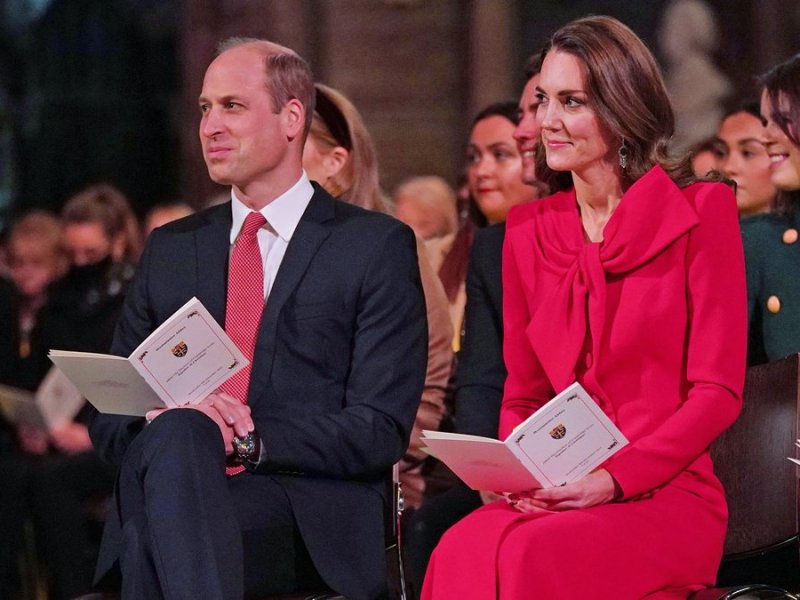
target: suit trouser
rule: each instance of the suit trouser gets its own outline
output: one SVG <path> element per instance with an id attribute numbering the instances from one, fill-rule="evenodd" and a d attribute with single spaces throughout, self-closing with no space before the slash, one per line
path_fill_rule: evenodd
<path id="1" fill-rule="evenodd" d="M 240 599 L 244 596 L 280 593 L 318 586 L 320 582 L 297 530 L 290 503 L 282 487 L 272 477 L 246 473 L 226 479 L 223 441 L 215 423 L 198 410 L 170 410 L 159 416 L 138 435 L 127 451 L 121 467 L 117 493 L 122 529 L 122 546 L 120 553 L 123 598 L 210 599 Z"/>

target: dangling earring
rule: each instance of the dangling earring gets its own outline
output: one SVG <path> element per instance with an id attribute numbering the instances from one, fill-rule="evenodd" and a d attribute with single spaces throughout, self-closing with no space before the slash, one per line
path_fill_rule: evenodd
<path id="1" fill-rule="evenodd" d="M 620 167 L 624 170 L 627 166 L 629 153 L 629 149 L 624 138 L 618 150 L 619 163 Z"/>

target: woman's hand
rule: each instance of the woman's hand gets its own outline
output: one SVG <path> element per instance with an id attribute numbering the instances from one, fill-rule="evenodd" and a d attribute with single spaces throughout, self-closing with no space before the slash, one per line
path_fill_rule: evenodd
<path id="1" fill-rule="evenodd" d="M 29 425 L 21 424 L 17 430 L 18 439 L 24 451 L 31 454 L 42 455 L 46 453 L 49 448 L 49 438 L 47 432 Z"/>
<path id="2" fill-rule="evenodd" d="M 615 483 L 609 472 L 603 468 L 589 474 L 577 481 L 560 487 L 542 488 L 510 495 L 509 502 L 519 510 L 526 513 L 543 512 L 553 512 L 579 508 L 586 508 L 610 502 L 614 499 L 616 491 Z"/>
<path id="3" fill-rule="evenodd" d="M 92 444 L 89 435 L 87 426 L 76 422 L 69 422 L 52 429 L 50 433 L 51 444 L 66 454 L 77 454 L 86 452 L 92 449 Z"/>

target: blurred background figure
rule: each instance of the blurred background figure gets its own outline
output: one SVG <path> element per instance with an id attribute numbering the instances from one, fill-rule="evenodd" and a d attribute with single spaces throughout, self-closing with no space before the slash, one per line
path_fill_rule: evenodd
<path id="1" fill-rule="evenodd" d="M 194 213 L 194 209 L 186 203 L 177 201 L 170 203 L 157 204 L 148 211 L 143 222 L 143 240 L 146 240 L 152 230 L 170 222 Z"/>
<path id="2" fill-rule="evenodd" d="M 760 107 L 760 114 L 766 124 L 763 133 L 771 181 L 778 191 L 775 213 L 756 216 L 745 220 L 742 230 L 747 268 L 749 332 L 748 345 L 748 364 L 755 364 L 778 359 L 800 350 L 800 278 L 796 277 L 800 269 L 800 139 L 798 128 L 800 116 L 800 54 L 778 65 L 764 75 Z"/>
<path id="3" fill-rule="evenodd" d="M 378 164 L 373 142 L 356 108 L 343 94 L 318 82 L 316 89 L 316 104 L 309 135 L 304 148 L 303 165 L 310 179 L 322 185 L 328 192 L 342 200 L 372 210 L 387 211 L 387 204 L 379 185 Z M 421 429 L 438 430 L 445 413 L 445 395 L 452 364 L 451 340 L 453 335 L 449 316 L 447 299 L 441 284 L 427 259 L 422 241 L 418 239 L 419 265 L 427 308 L 428 332 L 428 361 L 425 383 L 408 451 L 401 465 L 401 476 L 408 505 L 415 506 L 421 502 L 426 487 L 421 471 L 427 454 L 421 451 Z"/>
<path id="4" fill-rule="evenodd" d="M 410 178 L 400 184 L 393 194 L 394 215 L 412 228 L 419 239 L 423 240 L 427 257 L 434 271 L 439 271 L 445 258 L 450 251 L 458 229 L 457 201 L 455 192 L 442 177 L 435 176 L 420 176 Z"/>
<path id="5" fill-rule="evenodd" d="M 68 200 L 61 212 L 65 246 L 71 265 L 67 274 L 52 287 L 42 320 L 45 348 L 108 353 L 118 317 L 140 252 L 141 236 L 136 218 L 125 196 L 110 184 L 90 186 Z M 88 407 L 84 407 L 73 420 L 49 432 L 49 442 L 53 452 L 37 466 L 32 475 L 32 504 L 37 547 L 49 576 L 50 597 L 55 600 L 72 598 L 90 589 L 98 550 L 99 523 L 104 517 L 104 507 L 113 487 L 116 472 L 93 451 L 86 423 Z"/>
<path id="6" fill-rule="evenodd" d="M 66 272 L 68 264 L 62 241 L 61 225 L 57 217 L 47 212 L 35 210 L 25 214 L 12 224 L 7 237 L 7 248 L 9 279 L 0 279 L 0 331 L 5 332 L 0 339 L 0 384 L 34 391 L 51 366 L 42 334 L 40 313 L 47 301 L 49 286 Z M 19 554 L 24 524 L 31 515 L 29 489 L 30 477 L 37 462 L 36 458 L 48 451 L 47 432 L 28 426 L 7 423 L 0 418 L 0 503 L 0 598 L 14 598 L 21 591 L 18 575 Z"/>
<path id="7" fill-rule="evenodd" d="M 714 55 L 718 48 L 719 30 L 715 14 L 708 4 L 702 0 L 671 0 L 664 9 L 659 37 L 659 45 L 666 60 L 665 79 L 676 115 L 676 131 L 670 143 L 675 150 L 685 150 L 703 139 L 712 137 L 723 116 L 723 104 L 733 89 L 727 77 L 715 64 Z"/>
<path id="8" fill-rule="evenodd" d="M 698 178 L 706 177 L 710 173 L 714 171 L 718 171 L 720 166 L 720 159 L 722 151 L 718 137 L 714 136 L 703 140 L 691 147 L 689 151 L 692 171 Z"/>
<path id="9" fill-rule="evenodd" d="M 724 118 L 718 132 L 719 169 L 722 174 L 736 183 L 736 197 L 740 217 L 748 217 L 770 211 L 775 201 L 777 190 L 771 179 L 770 168 L 771 163 L 765 147 L 765 129 L 756 103 L 749 103 L 728 113 Z"/>

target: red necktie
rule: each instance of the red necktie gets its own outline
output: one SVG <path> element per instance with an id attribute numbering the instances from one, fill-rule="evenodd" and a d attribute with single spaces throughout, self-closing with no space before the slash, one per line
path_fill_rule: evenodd
<path id="1" fill-rule="evenodd" d="M 225 382 L 220 389 L 238 399 L 243 403 L 247 402 L 251 371 L 255 345 L 265 301 L 263 264 L 256 233 L 267 221 L 260 212 L 250 212 L 245 220 L 232 252 L 229 267 L 225 323 L 225 331 L 240 350 L 251 363 Z M 226 474 L 230 476 L 242 472 L 245 468 L 239 465 L 226 467 Z"/>

